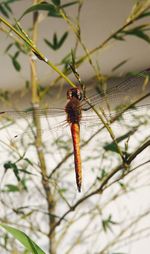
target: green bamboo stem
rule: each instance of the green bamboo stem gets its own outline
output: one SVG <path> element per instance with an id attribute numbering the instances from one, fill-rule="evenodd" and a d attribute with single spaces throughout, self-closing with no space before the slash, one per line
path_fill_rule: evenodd
<path id="1" fill-rule="evenodd" d="M 30 38 L 21 33 L 14 27 L 4 18 L 0 16 L 0 21 L 2 22 L 8 27 L 15 33 L 24 41 L 25 41 L 35 54 L 39 59 L 43 61 L 49 66 L 63 78 L 64 78 L 65 81 L 73 87 L 76 87 L 74 83 L 60 70 L 49 60 L 48 60 L 36 46 Z"/>
<path id="2" fill-rule="evenodd" d="M 51 228 L 53 228 L 56 222 L 54 217 L 53 214 L 55 214 L 55 204 L 54 195 L 52 195 L 52 191 L 49 184 L 48 175 L 45 158 L 44 153 L 42 148 L 43 146 L 41 127 L 41 120 L 38 114 L 36 114 L 37 110 L 39 106 L 40 99 L 38 95 L 38 84 L 37 71 L 36 64 L 33 57 L 33 53 L 31 50 L 30 56 L 31 76 L 32 97 L 33 111 L 33 117 L 34 123 L 36 130 L 36 135 L 35 144 L 38 157 L 39 161 L 42 179 L 42 184 L 45 194 L 45 196 L 47 204 L 48 213 L 49 229 L 48 233 L 49 243 L 49 253 L 52 254 L 56 254 L 56 240 L 55 231 L 54 229 L 53 234 L 50 235 Z M 37 42 L 38 28 L 38 14 L 36 11 L 33 15 L 33 20 L 32 39 L 35 44 Z M 38 0 L 33 0 L 34 4 L 36 4 Z"/>

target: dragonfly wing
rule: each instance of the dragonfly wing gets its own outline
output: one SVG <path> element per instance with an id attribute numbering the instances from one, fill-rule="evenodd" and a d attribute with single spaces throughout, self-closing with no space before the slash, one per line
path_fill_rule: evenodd
<path id="1" fill-rule="evenodd" d="M 30 108 L 26 110 L 6 110 L 0 111 L 0 116 L 1 118 L 10 119 L 14 119 L 14 120 L 18 118 L 31 118 L 33 117 L 33 113 L 40 117 L 47 117 L 52 116 L 50 117 L 61 116 L 65 114 L 65 113 L 64 109 L 58 108 L 48 108 L 36 109 Z"/>
<path id="2" fill-rule="evenodd" d="M 150 104 L 144 104 L 146 105 L 142 105 L 130 108 L 128 110 L 122 109 L 121 108 L 116 110 L 117 111 L 111 111 L 110 113 L 103 111 L 104 112 L 98 111 L 103 118 L 105 122 L 110 123 L 115 121 L 116 120 L 123 120 L 127 122 L 135 120 L 144 120 L 147 116 L 149 120 L 150 114 Z M 92 113 L 91 110 L 89 114 L 85 113 L 84 113 L 82 117 L 81 124 L 87 126 L 87 127 L 96 126 L 100 127 L 103 125 L 100 119 L 101 118 L 97 116 L 95 112 Z"/>
<path id="3" fill-rule="evenodd" d="M 11 134 L 12 138 L 19 139 L 25 135 L 31 136 L 36 136 L 36 131 L 33 120 L 33 109 L 30 109 L 26 110 L 13 110 L 1 111 L 0 114 L 0 120 L 1 122 L 0 129 L 4 129 L 4 126 L 8 127 L 11 125 L 15 126 L 11 132 Z M 48 133 L 53 132 L 58 132 L 62 131 L 65 127 L 67 123 L 66 120 L 66 115 L 64 109 L 56 108 L 45 108 L 41 109 L 35 109 L 35 115 L 41 118 L 41 124 L 40 128 L 41 132 L 45 134 Z"/>
<path id="4" fill-rule="evenodd" d="M 105 93 L 103 90 L 96 94 L 89 97 L 90 103 L 95 106 L 95 105 L 99 104 L 100 106 L 106 108 L 110 103 L 110 106 L 115 105 L 115 106 L 120 104 L 130 103 L 138 97 L 145 94 L 150 91 L 150 83 L 149 79 L 150 75 L 150 69 L 141 72 L 136 75 L 130 76 L 121 80 L 119 83 L 112 83 L 112 81 L 110 85 L 108 80 L 108 90 L 107 88 Z M 81 106 L 85 110 L 89 108 L 89 104 L 84 101 Z"/>

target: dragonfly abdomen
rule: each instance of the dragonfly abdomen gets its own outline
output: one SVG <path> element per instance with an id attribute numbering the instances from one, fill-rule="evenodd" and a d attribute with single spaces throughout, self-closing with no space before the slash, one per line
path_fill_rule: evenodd
<path id="1" fill-rule="evenodd" d="M 82 167 L 81 163 L 80 146 L 80 128 L 79 124 L 75 123 L 71 124 L 71 131 L 73 143 L 74 151 L 74 155 L 75 169 L 76 179 L 77 187 L 79 192 L 81 191 L 82 177 Z"/>
<path id="2" fill-rule="evenodd" d="M 82 177 L 82 167 L 81 163 L 80 146 L 80 122 L 82 115 L 81 110 L 80 101 L 77 96 L 72 96 L 74 97 L 69 97 L 69 101 L 66 106 L 65 110 L 67 115 L 67 121 L 70 125 L 72 138 L 73 144 L 74 154 L 75 170 L 77 187 L 79 192 L 81 191 Z"/>

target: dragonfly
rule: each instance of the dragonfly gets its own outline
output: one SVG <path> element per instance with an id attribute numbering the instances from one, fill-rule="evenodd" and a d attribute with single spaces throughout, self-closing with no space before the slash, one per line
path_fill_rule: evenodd
<path id="1" fill-rule="evenodd" d="M 107 91 L 102 91 L 98 94 L 92 96 L 87 99 L 81 87 L 67 89 L 67 102 L 65 108 L 61 109 L 49 108 L 43 109 L 35 108 L 28 111 L 17 111 L 13 110 L 5 111 L 1 111 L 0 114 L 2 116 L 8 116 L 13 117 L 17 116 L 28 117 L 33 114 L 33 110 L 39 116 L 43 116 L 46 111 L 46 115 L 56 116 L 60 114 L 65 113 L 66 117 L 66 121 L 70 128 L 72 139 L 74 155 L 74 162 L 76 182 L 77 188 L 79 192 L 81 192 L 82 184 L 82 163 L 80 149 L 80 125 L 82 121 L 83 116 L 83 112 L 91 110 L 93 106 L 101 106 L 104 102 L 108 103 L 108 101 L 113 101 L 121 95 L 125 96 L 132 91 L 134 95 L 136 91 L 138 86 L 142 87 L 143 85 L 147 84 L 150 74 L 150 68 L 143 71 L 138 74 L 139 75 L 134 75 L 124 79 L 120 82 L 105 90 Z M 117 115 L 120 111 L 119 110 L 114 113 L 110 112 L 111 116 Z M 146 97 L 150 96 L 150 91 L 144 96 Z M 88 122 L 90 120 L 87 118 Z"/>

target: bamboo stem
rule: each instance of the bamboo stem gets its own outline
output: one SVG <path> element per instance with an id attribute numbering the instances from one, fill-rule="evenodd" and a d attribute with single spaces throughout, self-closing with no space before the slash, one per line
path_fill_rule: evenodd
<path id="1" fill-rule="evenodd" d="M 33 57 L 33 52 L 31 52 L 30 55 L 31 76 L 32 97 L 33 111 L 33 116 L 34 124 L 36 128 L 36 138 L 35 142 L 36 150 L 38 155 L 40 166 L 42 178 L 42 185 L 45 192 L 48 210 L 49 232 L 48 231 L 49 245 L 49 253 L 52 254 L 56 254 L 56 246 L 55 231 L 50 235 L 51 228 L 53 228 L 55 224 L 56 223 L 55 218 L 53 215 L 55 212 L 55 204 L 54 195 L 52 195 L 52 191 L 49 185 L 48 174 L 46 165 L 45 158 L 42 148 L 42 139 L 41 126 L 41 122 L 40 118 L 36 113 L 36 109 L 40 107 L 39 106 L 40 99 L 38 95 L 38 82 L 36 64 Z M 36 11 L 33 15 L 33 28 L 32 39 L 35 44 L 37 42 L 38 26 L 38 14 Z M 34 4 L 38 3 L 38 0 L 34 0 L 33 2 Z"/>
<path id="2" fill-rule="evenodd" d="M 45 62 L 47 64 L 63 78 L 65 79 L 65 81 L 73 87 L 76 87 L 74 83 L 60 70 L 49 60 L 48 60 L 36 46 L 33 42 L 28 36 L 29 35 L 24 36 L 26 35 L 20 32 L 14 27 L 4 18 L 0 16 L 0 21 L 2 22 L 14 32 L 24 41 L 25 41 L 32 50 L 35 55 L 41 60 Z"/>

